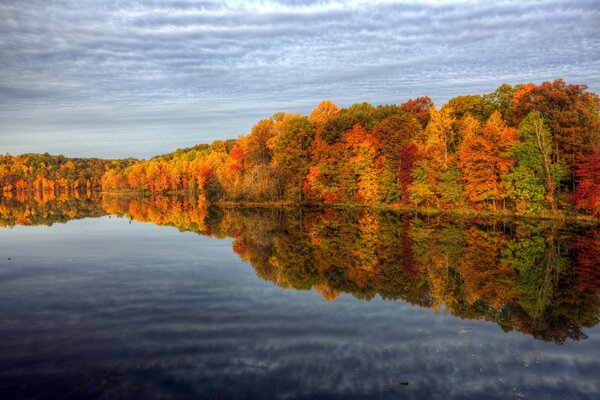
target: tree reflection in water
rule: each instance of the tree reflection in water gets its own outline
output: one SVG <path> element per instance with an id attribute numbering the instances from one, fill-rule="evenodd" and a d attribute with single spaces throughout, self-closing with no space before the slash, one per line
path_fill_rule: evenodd
<path id="1" fill-rule="evenodd" d="M 107 197 L 91 191 L 70 195 L 20 195 L 0 198 L 0 226 L 31 225 L 50 225 L 80 218 L 112 215 L 163 225 L 218 238 L 233 237 L 233 251 L 252 265 L 258 276 L 283 288 L 318 291 L 325 299 L 333 300 L 344 292 L 367 301 L 378 295 L 385 300 L 400 300 L 462 318 L 492 321 L 507 332 L 515 330 L 542 340 L 563 343 L 566 339 L 581 340 L 587 338 L 581 328 L 596 326 L 600 312 L 600 231 L 597 227 L 568 225 L 559 221 L 518 219 L 514 220 L 463 218 L 444 216 L 417 216 L 371 210 L 258 208 L 207 208 L 200 200 L 183 196 Z"/>

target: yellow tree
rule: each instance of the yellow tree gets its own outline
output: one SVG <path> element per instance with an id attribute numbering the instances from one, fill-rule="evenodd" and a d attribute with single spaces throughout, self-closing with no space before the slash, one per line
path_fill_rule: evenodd
<path id="1" fill-rule="evenodd" d="M 339 113 L 339 107 L 333 103 L 329 100 L 322 100 L 311 112 L 308 118 L 309 121 L 315 130 L 316 133 L 319 134 L 322 128 L 328 120 Z"/>
<path id="2" fill-rule="evenodd" d="M 413 182 L 408 186 L 408 190 L 411 202 L 417 207 L 421 204 L 441 206 L 441 194 L 438 188 L 443 175 L 446 171 L 451 163 L 452 159 L 450 152 L 454 140 L 453 121 L 450 115 L 451 108 L 446 108 L 440 112 L 436 111 L 434 107 L 430 108 L 430 120 L 425 130 L 421 136 L 417 138 L 416 142 L 421 158 L 417 163 L 416 167 L 413 174 Z"/>
<path id="3" fill-rule="evenodd" d="M 380 167 L 381 161 L 378 154 L 379 142 L 374 136 L 369 134 L 361 124 L 355 124 L 353 129 L 345 134 L 346 146 L 350 153 L 349 164 L 351 170 L 356 180 L 356 199 L 363 204 L 373 204 L 377 202 L 379 198 L 379 185 Z"/>
<path id="4" fill-rule="evenodd" d="M 249 159 L 255 164 L 267 164 L 271 161 L 272 152 L 269 145 L 270 141 L 275 135 L 274 123 L 272 119 L 266 119 L 260 121 L 252 127 L 251 133 L 248 136 L 246 144 L 247 146 L 247 154 Z"/>

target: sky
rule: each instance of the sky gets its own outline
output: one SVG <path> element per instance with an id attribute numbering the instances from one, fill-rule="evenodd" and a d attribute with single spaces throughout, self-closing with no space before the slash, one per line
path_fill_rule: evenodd
<path id="1" fill-rule="evenodd" d="M 438 105 L 457 95 L 489 93 L 504 82 L 515 84 L 564 78 L 568 83 L 587 84 L 592 92 L 600 93 L 600 0 L 506 1 L 316 1 L 310 0 L 252 1 L 130 0 L 0 0 L 0 153 L 47 152 L 69 156 L 113 158 L 134 157 L 145 158 L 198 144 L 245 135 L 257 121 L 282 110 L 307 114 L 323 99 L 330 99 L 341 107 L 364 101 L 374 104 L 399 103 L 426 94 Z"/>

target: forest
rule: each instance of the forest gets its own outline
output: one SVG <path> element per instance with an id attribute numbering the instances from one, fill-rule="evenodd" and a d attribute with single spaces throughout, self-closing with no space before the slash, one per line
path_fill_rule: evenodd
<path id="1" fill-rule="evenodd" d="M 7 196 L 16 191 L 47 191 L 84 189 L 101 189 L 106 192 L 129 191 L 147 194 L 173 193 L 193 195 L 211 204 L 249 202 L 321 205 L 389 206 L 404 209 L 426 209 L 545 216 L 600 216 L 600 99 L 584 85 L 568 84 L 562 80 L 537 84 L 500 85 L 494 92 L 482 95 L 466 95 L 453 98 L 438 109 L 427 96 L 411 99 L 399 105 L 356 104 L 342 109 L 328 100 L 323 101 L 306 116 L 280 112 L 255 124 L 249 133 L 235 139 L 204 144 L 143 160 L 70 159 L 60 156 L 38 155 L 0 156 L 0 194 Z"/>
<path id="2" fill-rule="evenodd" d="M 7 197 L 13 192 L 47 192 L 56 193 L 63 191 L 81 190 L 85 191 L 101 188 L 103 175 L 112 168 L 122 168 L 137 162 L 133 159 L 119 160 L 105 160 L 94 158 L 68 158 L 61 155 L 54 156 L 44 152 L 44 154 L 27 154 L 12 156 L 10 154 L 0 155 L 0 195 Z"/>

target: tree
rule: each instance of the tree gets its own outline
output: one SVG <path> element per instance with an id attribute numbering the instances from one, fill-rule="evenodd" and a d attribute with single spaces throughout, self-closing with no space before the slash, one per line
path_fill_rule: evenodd
<path id="1" fill-rule="evenodd" d="M 440 197 L 440 203 L 446 208 L 459 205 L 462 201 L 463 195 L 462 175 L 460 169 L 454 164 L 453 164 L 441 175 L 437 190 Z"/>
<path id="2" fill-rule="evenodd" d="M 400 156 L 400 150 L 422 134 L 422 130 L 418 120 L 413 114 L 406 113 L 394 115 L 392 117 L 383 119 L 373 130 L 373 135 L 379 142 L 381 147 L 381 151 L 395 171 L 399 170 Z"/>
<path id="3" fill-rule="evenodd" d="M 454 141 L 454 131 L 452 125 L 453 121 L 450 115 L 450 109 L 448 108 L 441 112 L 436 111 L 433 107 L 430 110 L 430 121 L 422 136 L 416 139 L 416 143 L 418 147 L 420 156 L 414 170 L 414 178 L 412 183 L 408 187 L 410 201 L 416 206 L 423 203 L 429 206 L 434 205 L 438 208 L 441 204 L 441 195 L 438 187 L 441 177 L 453 162 L 453 158 L 450 153 L 451 146 Z"/>
<path id="4" fill-rule="evenodd" d="M 309 121 L 306 117 L 297 117 L 288 121 L 278 139 L 273 152 L 273 166 L 277 174 L 279 175 L 287 197 L 302 200 L 302 185 L 306 176 L 309 171 L 310 153 L 310 146 L 314 137 L 314 130 Z"/>
<path id="5" fill-rule="evenodd" d="M 517 212 L 521 213 L 541 211 L 544 199 L 554 213 L 556 211 L 555 194 L 557 183 L 564 175 L 564 168 L 559 164 L 552 161 L 552 156 L 554 147 L 552 137 L 541 114 L 537 111 L 533 111 L 519 124 L 518 135 L 520 140 L 514 144 L 510 151 L 516 160 L 516 164 L 511 167 L 511 171 L 506 178 L 507 196 L 516 202 Z"/>
<path id="6" fill-rule="evenodd" d="M 576 172 L 577 188 L 575 194 L 576 208 L 591 214 L 593 216 L 600 216 L 600 148 L 593 146 L 587 154 L 580 153 L 578 157 L 578 162 Z"/>
<path id="7" fill-rule="evenodd" d="M 272 152 L 268 144 L 275 135 L 273 119 L 260 120 L 256 125 L 254 125 L 250 134 L 248 137 L 247 148 L 247 154 L 249 159 L 255 164 L 268 164 L 270 161 L 272 156 Z"/>
<path id="8" fill-rule="evenodd" d="M 425 141 L 426 153 L 437 162 L 443 161 L 443 166 L 447 168 L 450 153 L 453 147 L 455 139 L 455 134 L 453 128 L 454 119 L 452 117 L 453 109 L 449 107 L 444 107 L 442 111 L 438 112 L 433 108 L 430 109 L 430 120 L 425 130 Z"/>
<path id="9" fill-rule="evenodd" d="M 478 95 L 465 95 L 463 96 L 458 96 L 451 99 L 442 107 L 442 112 L 446 109 L 453 119 L 457 120 L 461 120 L 469 115 L 477 120 L 481 123 L 483 123 L 488 119 L 491 114 L 489 107 L 486 107 L 484 96 Z"/>
<path id="10" fill-rule="evenodd" d="M 362 125 L 357 123 L 352 130 L 345 134 L 346 149 L 350 152 L 349 162 L 349 166 L 354 178 L 356 188 L 355 197 L 361 204 L 373 204 L 378 202 L 380 195 L 379 190 L 378 179 L 380 167 L 380 163 L 378 159 L 378 153 L 379 143 L 375 137 L 369 134 Z"/>
<path id="11" fill-rule="evenodd" d="M 381 152 L 384 158 L 382 161 L 384 169 L 381 176 L 381 184 L 383 192 L 383 199 L 387 201 L 392 201 L 400 196 L 399 191 L 405 191 L 410 180 L 406 181 L 405 175 L 401 184 L 401 175 L 407 172 L 412 173 L 413 165 L 415 160 L 413 155 L 409 155 L 406 151 L 407 147 L 418 137 L 422 135 L 422 129 L 416 117 L 410 113 L 402 112 L 383 119 L 373 130 L 373 135 L 378 141 Z M 403 167 L 403 154 L 405 158 L 404 162 L 410 163 Z M 412 147 L 407 151 L 417 150 L 415 145 L 414 150 Z M 403 183 L 405 187 L 401 187 Z"/>
<path id="12" fill-rule="evenodd" d="M 500 112 L 503 118 L 506 119 L 510 110 L 511 106 L 511 102 L 515 91 L 515 88 L 509 84 L 505 83 L 497 88 L 495 92 L 489 94 L 484 96 L 484 101 L 489 101 L 494 109 Z"/>
<path id="13" fill-rule="evenodd" d="M 401 105 L 401 108 L 405 111 L 413 114 L 418 120 L 424 129 L 426 127 L 430 119 L 430 115 L 429 111 L 434 105 L 431 99 L 427 96 L 423 96 L 415 99 L 410 99 L 406 102 Z"/>
<path id="14" fill-rule="evenodd" d="M 333 144 L 342 140 L 344 133 L 349 131 L 353 128 L 355 124 L 360 123 L 368 131 L 372 130 L 375 120 L 374 115 L 376 110 L 369 104 L 365 102 L 359 104 L 355 104 L 348 108 L 340 110 L 336 115 L 329 119 L 323 127 L 321 134 L 321 138 L 329 144 Z"/>
<path id="15" fill-rule="evenodd" d="M 330 119 L 338 114 L 339 110 L 338 106 L 333 103 L 329 100 L 324 100 L 319 103 L 316 108 L 312 110 L 308 118 L 308 119 L 316 133 L 320 133 L 323 127 L 327 122 Z"/>
<path id="16" fill-rule="evenodd" d="M 463 140 L 459 154 L 459 166 L 463 172 L 465 181 L 465 193 L 468 201 L 475 203 L 491 201 L 495 210 L 497 201 L 504 199 L 506 194 L 506 189 L 502 182 L 502 176 L 508 173 L 513 161 L 508 152 L 512 144 L 516 139 L 514 129 L 507 126 L 502 119 L 500 112 L 494 112 L 480 131 L 476 129 L 469 130 Z M 476 126 L 473 120 L 472 125 Z"/>
<path id="17" fill-rule="evenodd" d="M 556 161 L 562 161 L 571 169 L 576 163 L 576 157 L 578 153 L 585 151 L 586 147 L 598 140 L 600 133 L 600 120 L 599 116 L 600 100 L 596 94 L 587 92 L 587 86 L 567 84 L 561 79 L 550 82 L 544 82 L 538 86 L 532 83 L 517 86 L 512 101 L 512 106 L 509 113 L 509 123 L 516 127 L 531 111 L 539 111 L 548 124 L 552 133 L 555 149 L 553 156 Z"/>
<path id="18" fill-rule="evenodd" d="M 404 205 L 408 205 L 409 199 L 409 193 L 408 189 L 413 177 L 415 166 L 419 159 L 418 148 L 413 142 L 399 149 L 399 157 L 398 180 L 400 195 L 400 202 Z"/>

